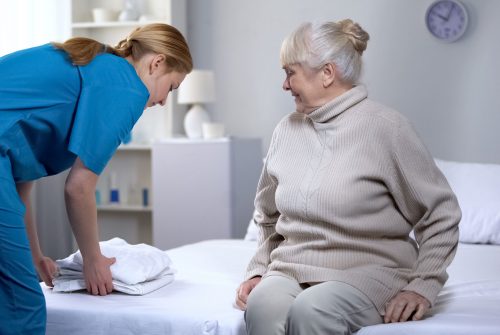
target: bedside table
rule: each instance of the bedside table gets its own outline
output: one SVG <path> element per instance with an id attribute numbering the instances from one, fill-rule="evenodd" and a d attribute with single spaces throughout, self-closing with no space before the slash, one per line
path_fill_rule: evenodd
<path id="1" fill-rule="evenodd" d="M 153 144 L 152 150 L 153 210 L 153 245 L 161 249 L 167 249 L 190 243 L 208 239 L 233 238 L 243 238 L 253 211 L 253 204 L 258 181 L 262 167 L 262 144 L 260 139 L 240 138 L 224 138 L 211 140 L 174 139 Z"/>

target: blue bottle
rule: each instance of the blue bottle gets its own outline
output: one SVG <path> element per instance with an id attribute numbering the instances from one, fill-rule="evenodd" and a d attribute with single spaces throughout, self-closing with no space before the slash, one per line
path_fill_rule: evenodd
<path id="1" fill-rule="evenodd" d="M 119 189 L 118 189 L 116 173 L 112 172 L 110 175 L 110 203 L 113 204 L 119 204 L 120 202 Z"/>
<path id="2" fill-rule="evenodd" d="M 146 207 L 149 205 L 149 195 L 148 188 L 143 188 L 142 191 L 142 204 L 145 208 Z"/>

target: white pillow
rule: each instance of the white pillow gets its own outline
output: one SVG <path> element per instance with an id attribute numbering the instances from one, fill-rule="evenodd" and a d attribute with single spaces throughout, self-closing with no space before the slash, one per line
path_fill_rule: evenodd
<path id="1" fill-rule="evenodd" d="M 462 219 L 459 225 L 459 238 L 461 242 L 472 243 L 485 243 L 500 244 L 500 165 L 493 164 L 463 163 L 447 161 L 436 159 L 436 163 L 447 179 L 452 189 L 455 193 L 462 211 Z"/>
<path id="2" fill-rule="evenodd" d="M 258 239 L 259 234 L 259 230 L 252 217 L 250 220 L 244 240 L 249 241 L 257 241 Z"/>

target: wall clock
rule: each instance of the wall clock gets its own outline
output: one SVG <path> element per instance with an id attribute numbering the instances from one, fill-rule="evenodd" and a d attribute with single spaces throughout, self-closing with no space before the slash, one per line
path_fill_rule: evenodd
<path id="1" fill-rule="evenodd" d="M 453 42 L 462 37 L 466 30 L 468 25 L 468 15 L 467 10 L 463 4 L 457 0 L 435 0 L 428 8 L 425 15 L 426 25 L 430 33 L 435 37 L 445 42 Z"/>

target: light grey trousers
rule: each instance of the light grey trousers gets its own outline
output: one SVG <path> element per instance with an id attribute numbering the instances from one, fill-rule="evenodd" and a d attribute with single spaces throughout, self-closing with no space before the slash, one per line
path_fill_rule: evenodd
<path id="1" fill-rule="evenodd" d="M 245 313 L 246 326 L 248 335 L 276 335 L 288 334 L 292 335 L 337 334 L 347 335 L 357 331 L 364 326 L 382 323 L 382 318 L 373 304 L 364 293 L 349 285 L 338 281 L 331 281 L 317 284 L 312 286 L 299 284 L 290 278 L 279 276 L 270 276 L 263 279 L 250 293 L 247 303 L 247 309 Z"/>

